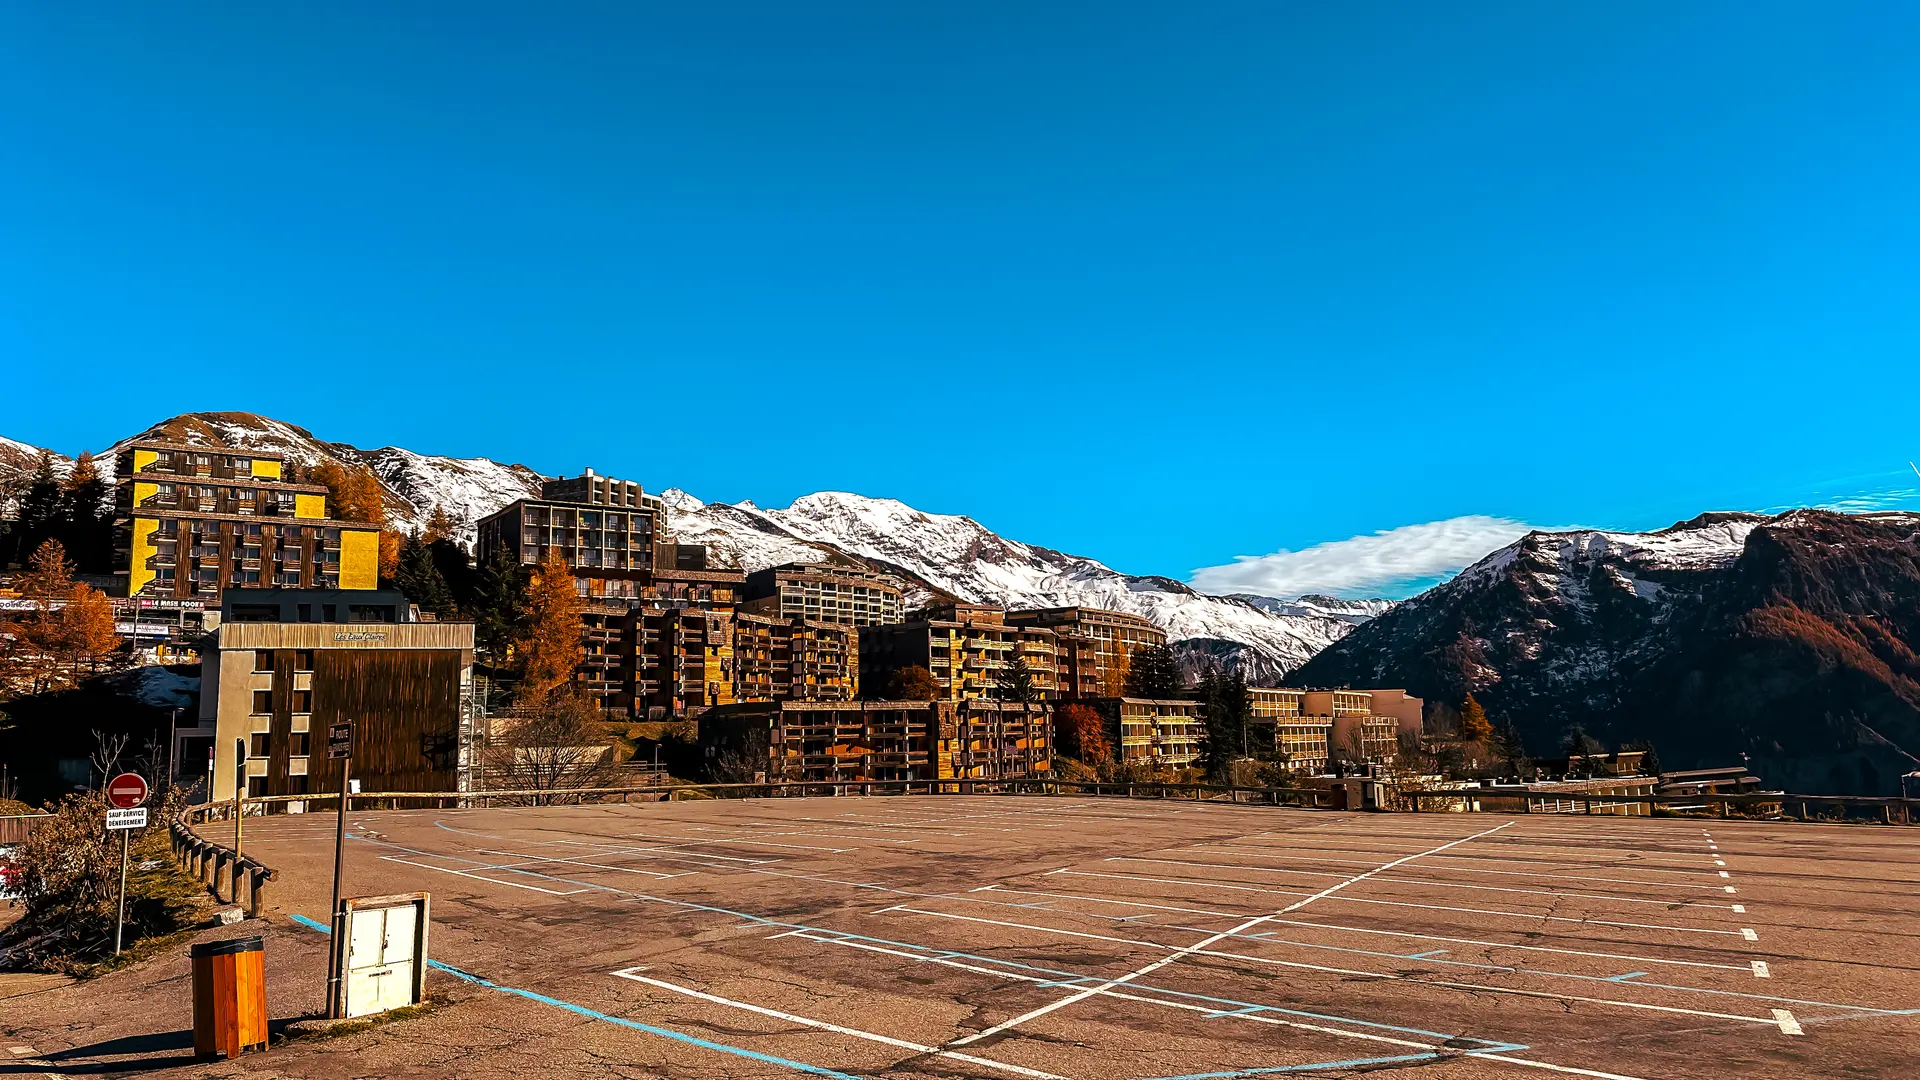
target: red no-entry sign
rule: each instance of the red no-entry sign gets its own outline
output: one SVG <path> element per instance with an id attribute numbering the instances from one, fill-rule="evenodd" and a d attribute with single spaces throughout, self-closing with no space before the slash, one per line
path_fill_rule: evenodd
<path id="1" fill-rule="evenodd" d="M 110 780 L 106 788 L 106 794 L 109 802 L 114 808 L 129 809 L 141 805 L 149 795 L 148 783 L 140 775 L 131 773 L 122 773 Z"/>

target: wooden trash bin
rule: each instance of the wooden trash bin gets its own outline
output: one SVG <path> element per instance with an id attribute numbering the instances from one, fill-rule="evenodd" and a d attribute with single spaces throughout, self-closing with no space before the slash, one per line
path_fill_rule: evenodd
<path id="1" fill-rule="evenodd" d="M 235 1057 L 247 1050 L 265 1049 L 268 1041 L 268 1018 L 264 980 L 264 950 L 260 936 L 195 944 L 190 949 L 193 985 L 195 1055 L 200 1058 Z"/>

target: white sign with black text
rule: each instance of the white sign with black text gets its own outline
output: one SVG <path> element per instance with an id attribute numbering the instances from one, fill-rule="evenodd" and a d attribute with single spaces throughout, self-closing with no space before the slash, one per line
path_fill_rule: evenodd
<path id="1" fill-rule="evenodd" d="M 124 809 L 108 809 L 105 827 L 109 830 L 127 830 L 147 827 L 148 821 L 148 807 L 136 807 Z"/>

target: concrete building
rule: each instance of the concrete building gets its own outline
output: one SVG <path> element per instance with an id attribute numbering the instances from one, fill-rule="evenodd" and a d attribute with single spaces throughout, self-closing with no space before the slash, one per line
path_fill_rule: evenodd
<path id="1" fill-rule="evenodd" d="M 350 720 L 356 725 L 353 774 L 367 791 L 466 791 L 472 772 L 472 723 L 476 712 L 472 698 L 473 628 L 472 624 L 352 619 L 357 593 L 302 593 L 284 598 L 290 608 L 310 605 L 313 621 L 254 621 L 240 616 L 231 597 L 219 625 L 204 644 L 200 722 L 176 732 L 177 753 L 187 775 L 212 752 L 212 798 L 233 798 L 237 763 L 244 759 L 249 795 L 292 795 L 338 790 L 339 765 L 326 757 L 325 738 L 329 724 Z"/>
<path id="2" fill-rule="evenodd" d="M 894 624 L 903 622 L 900 579 L 863 568 L 823 563 L 791 563 L 756 571 L 745 578 L 742 609 L 757 614 L 855 626 Z"/>
<path id="3" fill-rule="evenodd" d="M 902 624 L 860 627 L 859 648 L 863 684 L 869 697 L 886 693 L 900 669 L 923 666 L 931 671 L 945 701 L 961 701 L 994 698 L 1001 693 L 1001 678 L 1016 654 L 1023 658 L 1039 697 L 1051 700 L 1059 696 L 1055 635 L 1048 629 L 1007 625 L 1002 610 L 993 606 L 949 603 L 928 608 Z"/>
<path id="4" fill-rule="evenodd" d="M 1092 674 L 1093 692 L 1082 692 L 1085 677 L 1076 671 L 1075 685 L 1063 687 L 1083 697 L 1119 696 L 1132 652 L 1142 646 L 1166 644 L 1166 635 L 1147 618 L 1129 613 L 1079 606 L 1055 608 L 1010 610 L 1004 618 L 1009 625 L 1049 629 L 1059 636 L 1085 639 L 1092 642 L 1095 664 Z"/>
<path id="5" fill-rule="evenodd" d="M 124 576 L 126 597 L 218 602 L 228 589 L 295 587 L 340 590 L 372 589 L 378 585 L 379 526 L 328 518 L 326 487 L 287 482 L 283 456 L 262 451 L 138 441 L 120 450 L 115 459 L 115 574 Z"/>
<path id="6" fill-rule="evenodd" d="M 1329 745 L 1333 721 L 1331 716 L 1312 716 L 1305 712 L 1305 690 L 1257 687 L 1248 690 L 1251 705 L 1250 716 L 1254 725 L 1270 734 L 1273 752 L 1285 761 L 1288 769 L 1296 774 L 1315 775 L 1326 772 L 1329 764 Z"/>
<path id="7" fill-rule="evenodd" d="M 798 782 L 845 782 L 870 780 L 1003 779 L 1043 775 L 1051 769 L 1051 730 L 1049 714 L 1040 706 L 1023 712 L 1018 706 L 992 701 L 936 702 L 900 701 L 803 702 L 791 701 L 726 704 L 706 711 L 699 719 L 700 742 L 711 769 L 729 778 Z"/>
<path id="8" fill-rule="evenodd" d="M 664 530 L 665 508 L 637 484 L 598 475 L 589 469 L 581 476 L 544 482 L 541 498 L 516 501 L 477 523 L 476 557 L 484 563 L 503 551 L 523 566 L 538 566 L 554 551 L 568 567 L 583 598 L 586 657 L 575 680 L 609 715 L 635 719 L 660 719 L 697 714 L 698 710 L 732 701 L 733 617 L 746 576 L 742 570 L 711 566 L 704 545 L 676 543 Z"/>
<path id="9" fill-rule="evenodd" d="M 842 624 L 741 613 L 733 616 L 731 664 L 724 676 L 729 682 L 729 702 L 797 701 L 851 701 L 857 696 L 858 629 Z"/>
<path id="10" fill-rule="evenodd" d="M 1120 764 L 1156 768 L 1180 768 L 1193 766 L 1199 758 L 1205 735 L 1204 706 L 1197 701 L 1121 698 L 1099 698 L 1092 703 L 1106 718 L 1112 733 L 1116 735 Z"/>

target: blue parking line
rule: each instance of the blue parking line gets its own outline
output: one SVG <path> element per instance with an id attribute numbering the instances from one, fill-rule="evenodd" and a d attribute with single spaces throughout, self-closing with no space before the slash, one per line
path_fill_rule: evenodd
<path id="1" fill-rule="evenodd" d="M 1433 1052 L 1408 1055 L 1321 1062 L 1296 1065 L 1263 1067 L 1156 1078 L 1154 1080 L 1228 1080 L 1234 1078 L 1340 1068 L 1352 1068 L 1376 1065 L 1385 1065 L 1438 1059 L 1441 1055 Z"/>
<path id="2" fill-rule="evenodd" d="M 580 1015 L 691 1045 L 808 1074 L 843 1080 L 866 1080 L 858 1076 L 704 1039 L 692 1035 L 631 1020 L 528 990 L 502 985 L 442 962 L 428 959 L 428 966 L 479 986 L 565 1010 Z M 329 928 L 315 920 L 297 914 L 290 916 L 294 921 L 323 933 L 330 934 Z"/>

